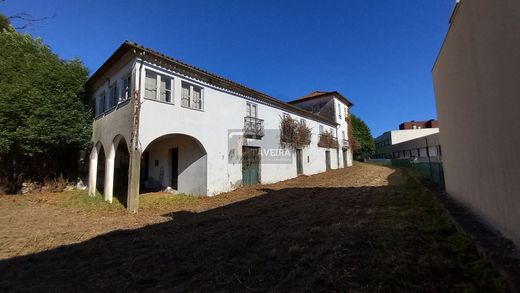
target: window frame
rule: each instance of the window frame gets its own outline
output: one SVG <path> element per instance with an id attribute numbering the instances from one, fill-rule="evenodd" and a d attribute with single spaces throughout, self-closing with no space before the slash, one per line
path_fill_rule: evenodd
<path id="1" fill-rule="evenodd" d="M 159 83 L 158 92 L 158 101 L 171 104 L 174 104 L 174 78 L 162 74 L 158 74 L 158 85 Z M 162 96 L 163 95 L 162 82 L 163 78 L 169 80 L 169 89 L 165 88 L 164 93 L 168 92 L 169 90 L 169 99 L 171 100 L 167 101 L 165 98 L 163 101 Z"/>
<path id="2" fill-rule="evenodd" d="M 200 111 L 204 111 L 204 87 L 196 85 L 190 82 L 182 80 L 181 83 L 181 107 Z M 194 95 L 195 89 L 201 90 L 200 91 L 200 108 L 193 106 L 196 104 L 194 99 Z M 185 85 L 189 86 L 188 87 L 188 96 L 187 100 L 184 95 Z M 187 105 L 186 105 L 184 101 L 187 101 Z"/>
<path id="3" fill-rule="evenodd" d="M 130 73 L 125 76 L 125 77 L 121 79 L 122 83 L 121 95 L 119 98 L 119 103 L 122 103 L 126 101 L 131 99 L 132 95 L 132 74 Z"/>
<path id="4" fill-rule="evenodd" d="M 119 101 L 118 84 L 116 80 L 114 83 L 110 84 L 108 90 L 109 94 L 108 101 L 108 107 L 107 109 L 108 111 L 114 109 L 119 103 Z"/>
<path id="5" fill-rule="evenodd" d="M 154 71 L 147 69 L 145 70 L 144 87 L 144 97 L 145 99 L 154 100 L 159 100 L 158 97 L 158 84 L 159 80 L 158 77 L 158 73 Z M 154 75 L 155 81 L 155 89 L 153 90 L 148 88 L 147 81 L 149 77 L 149 75 Z M 151 97 L 148 96 L 148 93 L 154 91 L 155 91 L 155 98 Z"/>
<path id="6" fill-rule="evenodd" d="M 249 102 L 246 102 L 246 117 L 258 118 L 258 104 L 253 103 Z M 255 109 L 254 112 L 254 116 L 252 115 L 253 111 L 252 112 L 253 108 Z"/>

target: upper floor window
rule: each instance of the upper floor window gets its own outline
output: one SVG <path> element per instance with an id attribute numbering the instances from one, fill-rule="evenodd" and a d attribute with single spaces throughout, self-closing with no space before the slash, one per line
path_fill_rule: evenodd
<path id="1" fill-rule="evenodd" d="M 104 90 L 100 95 L 96 97 L 96 101 L 95 114 L 96 117 L 104 113 L 105 111 L 106 98 L 106 94 Z"/>
<path id="2" fill-rule="evenodd" d="M 157 74 L 150 71 L 146 71 L 145 84 L 145 98 L 152 99 L 157 99 Z"/>
<path id="3" fill-rule="evenodd" d="M 304 125 L 306 124 L 305 119 L 300 119 L 300 123 Z"/>
<path id="4" fill-rule="evenodd" d="M 173 83 L 173 79 L 163 75 L 158 74 L 154 72 L 146 70 L 145 87 L 145 98 L 162 101 L 170 103 L 174 102 L 173 101 L 172 96 Z"/>
<path id="5" fill-rule="evenodd" d="M 257 118 L 257 106 L 258 105 L 247 102 L 249 103 L 246 103 L 246 116 L 249 117 Z"/>
<path id="6" fill-rule="evenodd" d="M 114 82 L 113 84 L 109 86 L 109 90 L 108 109 L 106 110 L 109 110 L 115 107 L 118 103 L 119 98 L 118 95 L 118 91 L 117 82 Z"/>
<path id="7" fill-rule="evenodd" d="M 341 108 L 341 104 L 338 103 L 338 113 L 339 119 L 342 119 Z"/>
<path id="8" fill-rule="evenodd" d="M 169 78 L 165 76 L 160 76 L 160 100 L 163 101 L 171 103 L 172 101 L 172 79 Z"/>
<path id="9" fill-rule="evenodd" d="M 120 99 L 120 102 L 122 102 L 127 100 L 131 98 L 131 74 L 122 80 L 122 85 L 123 83 L 122 92 L 123 90 L 122 95 Z"/>
<path id="10" fill-rule="evenodd" d="M 319 132 L 321 135 L 324 131 L 324 126 L 323 125 L 319 125 Z"/>
<path id="11" fill-rule="evenodd" d="M 348 111 L 347 107 L 344 107 L 344 115 L 346 119 L 348 116 Z"/>
<path id="12" fill-rule="evenodd" d="M 203 95 L 202 88 L 200 87 L 183 81 L 182 84 L 182 106 L 200 110 L 202 110 L 203 106 L 203 98 L 202 93 Z"/>

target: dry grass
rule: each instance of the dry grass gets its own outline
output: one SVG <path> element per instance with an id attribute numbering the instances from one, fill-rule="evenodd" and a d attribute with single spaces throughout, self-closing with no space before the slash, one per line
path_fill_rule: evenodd
<path id="1" fill-rule="evenodd" d="M 276 184 L 247 187 L 213 197 L 191 197 L 182 195 L 150 194 L 141 197 L 141 214 L 128 216 L 119 205 L 108 206 L 99 198 L 86 198 L 84 193 L 47 194 L 19 197 L 0 197 L 1 216 L 0 256 L 9 260 L 0 261 L 0 290 L 28 289 L 32 290 L 75 291 L 151 290 L 156 291 L 376 291 L 507 291 L 504 283 L 487 261 L 478 256 L 471 238 L 458 232 L 433 199 L 431 194 L 406 173 L 383 167 L 360 164 L 346 170 L 336 170 L 313 176 L 303 176 Z M 64 244 L 74 244 L 66 247 L 55 248 Z M 35 253 L 24 257 L 11 257 Z"/>

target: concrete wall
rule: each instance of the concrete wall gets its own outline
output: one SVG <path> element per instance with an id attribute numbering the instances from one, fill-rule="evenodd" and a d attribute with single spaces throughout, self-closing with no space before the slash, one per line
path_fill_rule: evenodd
<path id="1" fill-rule="evenodd" d="M 433 75 L 439 122 L 447 191 L 453 196 L 464 203 L 501 230 L 503 234 L 520 244 L 520 120 L 518 115 L 520 107 L 520 0 L 462 0 L 452 19 L 452 23 L 433 70 Z"/>

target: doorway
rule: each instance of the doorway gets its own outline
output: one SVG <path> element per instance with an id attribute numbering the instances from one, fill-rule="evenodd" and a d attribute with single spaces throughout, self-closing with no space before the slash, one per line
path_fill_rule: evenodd
<path id="1" fill-rule="evenodd" d="M 303 174 L 303 161 L 302 150 L 300 149 L 296 149 L 296 159 L 297 175 L 299 175 Z"/>
<path id="2" fill-rule="evenodd" d="M 170 150 L 171 158 L 171 188 L 175 190 L 178 190 L 178 171 L 179 165 L 178 148 L 173 148 Z"/>
<path id="3" fill-rule="evenodd" d="M 260 183 L 260 155 L 258 147 L 252 147 L 242 146 L 242 165 L 243 185 L 252 185 Z"/>
<path id="4" fill-rule="evenodd" d="M 331 164 L 330 155 L 330 151 L 326 150 L 328 151 L 325 151 L 325 158 L 326 166 L 326 170 L 331 170 Z"/>

